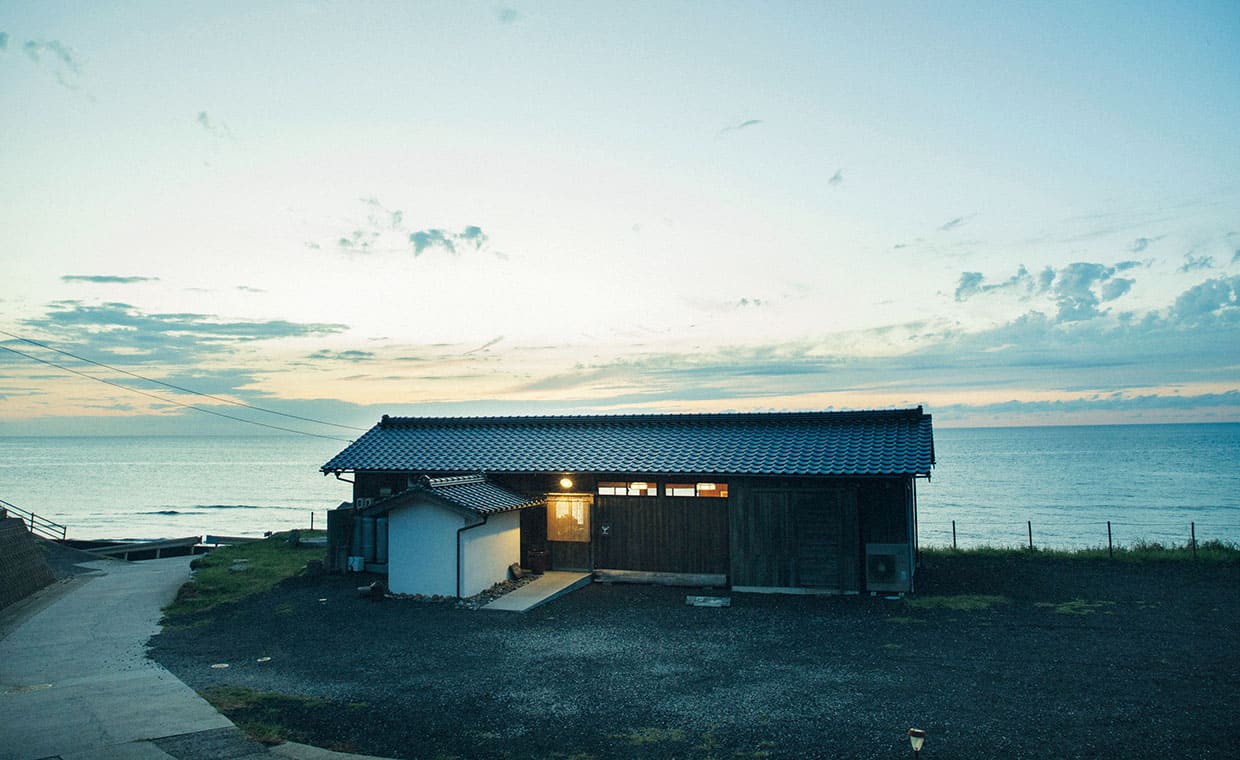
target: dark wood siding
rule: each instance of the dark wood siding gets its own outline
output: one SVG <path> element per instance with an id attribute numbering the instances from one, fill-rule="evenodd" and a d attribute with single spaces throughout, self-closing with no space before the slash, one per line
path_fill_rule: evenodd
<path id="1" fill-rule="evenodd" d="M 912 485 L 907 479 L 861 481 L 857 491 L 859 509 L 862 516 L 861 532 L 863 543 L 911 543 L 908 515 L 911 507 Z"/>
<path id="2" fill-rule="evenodd" d="M 827 485 L 814 481 L 765 483 L 755 480 L 733 485 L 730 540 L 731 552 L 731 581 L 733 585 L 764 587 L 802 587 L 849 591 L 858 590 L 860 553 L 856 491 L 847 485 Z"/>
<path id="3" fill-rule="evenodd" d="M 729 570 L 728 543 L 728 500 L 719 498 L 670 497 L 661 495 L 653 497 L 601 496 L 596 497 L 594 518 L 595 568 L 662 572 L 727 574 Z"/>
<path id="4" fill-rule="evenodd" d="M 528 568 L 534 566 L 530 559 L 530 550 L 537 550 L 548 551 L 546 506 L 540 506 L 521 510 L 520 523 L 521 566 Z"/>
<path id="5" fill-rule="evenodd" d="M 587 542 L 577 542 L 547 541 L 550 569 L 557 570 L 590 571 L 594 569 L 591 557 L 591 544 Z"/>

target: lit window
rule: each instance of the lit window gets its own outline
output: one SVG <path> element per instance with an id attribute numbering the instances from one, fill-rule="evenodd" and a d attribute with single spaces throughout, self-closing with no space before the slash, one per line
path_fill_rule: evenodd
<path id="1" fill-rule="evenodd" d="M 665 487 L 666 496 L 712 498 L 728 498 L 728 483 L 708 482 L 700 482 L 698 483 L 668 483 Z"/>
<path id="2" fill-rule="evenodd" d="M 547 509 L 547 537 L 548 541 L 589 542 L 590 538 L 589 509 L 591 497 L 578 495 L 548 496 Z"/>
<path id="3" fill-rule="evenodd" d="M 599 482 L 598 487 L 598 495 L 626 496 L 657 496 L 657 484 L 653 482 L 639 481 L 632 482 Z"/>

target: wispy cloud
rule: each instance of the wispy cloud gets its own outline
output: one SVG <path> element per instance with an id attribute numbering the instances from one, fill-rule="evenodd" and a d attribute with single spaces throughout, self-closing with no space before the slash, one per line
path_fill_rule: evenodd
<path id="1" fill-rule="evenodd" d="M 516 22 L 521 18 L 521 14 L 517 10 L 510 7 L 502 7 L 496 10 L 496 17 L 500 24 L 505 25 L 512 24 Z"/>
<path id="2" fill-rule="evenodd" d="M 235 141 L 235 137 L 229 126 L 225 123 L 213 121 L 207 111 L 200 111 L 195 120 L 203 129 L 213 136 L 221 140 Z"/>
<path id="3" fill-rule="evenodd" d="M 842 184 L 844 177 L 842 168 L 836 170 L 834 174 L 827 180 L 828 185 L 835 186 Z"/>
<path id="4" fill-rule="evenodd" d="M 1003 418 L 1009 420 L 1032 416 L 1064 419 L 1071 415 L 1092 412 L 1104 412 L 1116 415 L 1138 415 L 1154 411 L 1176 411 L 1221 408 L 1240 408 L 1240 390 L 1187 395 L 1114 393 L 1104 394 L 1088 394 L 1079 397 L 1059 400 L 1010 400 L 1001 402 L 972 404 L 946 404 L 933 408 L 936 418 L 956 419 L 960 418 L 985 417 Z"/>
<path id="5" fill-rule="evenodd" d="M 376 197 L 365 197 L 361 199 L 366 208 L 366 219 L 350 232 L 337 238 L 332 248 L 343 253 L 358 254 L 409 251 L 416 257 L 432 250 L 454 255 L 467 251 L 488 251 L 498 258 L 507 258 L 501 252 L 491 249 L 489 236 L 478 225 L 467 225 L 457 230 L 435 227 L 413 230 L 406 225 L 404 211 L 385 207 Z M 313 241 L 306 244 L 311 250 L 321 250 L 324 246 Z"/>
<path id="6" fill-rule="evenodd" d="M 76 53 L 66 45 L 57 40 L 44 41 L 40 40 L 28 40 L 23 44 L 22 49 L 26 56 L 38 66 L 48 68 L 55 77 L 59 84 L 71 90 L 78 90 L 83 66 Z"/>
<path id="7" fill-rule="evenodd" d="M 326 349 L 322 349 L 306 356 L 307 359 L 314 361 L 339 361 L 355 363 L 371 360 L 375 358 L 375 354 L 369 351 L 357 350 L 332 351 Z"/>
<path id="8" fill-rule="evenodd" d="M 1225 324 L 1240 327 L 1240 275 L 1236 276 L 1213 278 L 1190 288 L 1177 298 L 1171 311 L 1174 318 L 1183 323 L 1196 326 L 1204 323 Z"/>
<path id="9" fill-rule="evenodd" d="M 467 226 L 458 232 L 454 232 L 436 228 L 417 231 L 409 234 L 409 240 L 413 248 L 414 255 L 417 256 L 428 250 L 439 249 L 451 254 L 457 254 L 460 249 L 472 248 L 479 251 L 489 240 L 479 226 Z"/>
<path id="10" fill-rule="evenodd" d="M 488 341 L 482 345 L 464 352 L 462 355 L 470 355 L 486 351 L 504 340 L 504 336 L 500 335 Z"/>
<path id="11" fill-rule="evenodd" d="M 113 284 L 129 284 L 160 281 L 158 277 L 148 276 L 91 275 L 65 275 L 60 278 L 62 282 L 70 283 Z"/>
<path id="12" fill-rule="evenodd" d="M 941 225 L 938 229 L 941 231 L 951 231 L 962 225 L 965 221 L 965 217 L 956 217 Z"/>
<path id="13" fill-rule="evenodd" d="M 246 321 L 222 319 L 216 315 L 191 313 L 147 313 L 130 304 L 114 302 L 93 305 L 70 300 L 53 303 L 43 317 L 24 320 L 24 327 L 54 335 L 59 342 L 70 344 L 89 344 L 97 351 L 110 353 L 119 358 L 141 361 L 147 358 L 186 359 L 228 350 L 251 342 L 339 333 L 347 329 L 347 325 L 332 323 L 300 323 L 281 320 L 262 320 Z"/>
<path id="14" fill-rule="evenodd" d="M 1215 264 L 1214 257 L 1209 255 L 1197 256 L 1190 253 L 1185 255 L 1184 263 L 1179 267 L 1177 271 L 1185 273 L 1213 268 Z"/>
<path id="15" fill-rule="evenodd" d="M 8 33 L 0 30 L 0 52 L 6 52 L 9 38 L 10 37 Z"/>
<path id="16" fill-rule="evenodd" d="M 1109 300 L 1101 285 L 1112 277 L 1117 269 L 1092 262 L 1075 262 L 1058 271 L 1052 287 L 1058 307 L 1057 318 L 1062 322 L 1080 321 L 1096 317 L 1103 313 L 1098 307 L 1100 303 Z M 1126 286 L 1115 297 L 1128 291 Z"/>
<path id="17" fill-rule="evenodd" d="M 1155 237 L 1137 237 L 1129 247 L 1129 251 L 1136 253 L 1144 252 L 1150 245 L 1162 239 L 1163 236 L 1159 236 Z"/>
<path id="18" fill-rule="evenodd" d="M 765 120 L 759 119 L 751 119 L 723 127 L 718 133 L 717 136 L 721 137 L 730 133 L 739 131 L 763 124 Z"/>
<path id="19" fill-rule="evenodd" d="M 960 277 L 953 298 L 958 302 L 963 302 L 976 295 L 1001 290 L 1018 289 L 1028 294 L 1040 289 L 1045 290 L 1049 285 L 1048 279 L 1045 275 L 1036 281 L 1022 264 L 1015 274 L 1002 282 L 986 284 L 982 272 L 963 272 Z"/>
<path id="20" fill-rule="evenodd" d="M 983 273 L 974 271 L 964 272 L 960 275 L 954 295 L 956 302 L 963 302 L 975 296 L 1001 291 L 1014 291 L 1024 299 L 1048 293 L 1057 310 L 1056 319 L 1062 322 L 1073 322 L 1095 318 L 1106 313 L 1099 305 L 1115 300 L 1128 293 L 1135 283 L 1134 279 L 1114 276 L 1119 272 L 1130 270 L 1139 266 L 1139 262 L 1126 261 L 1110 266 L 1092 262 L 1075 262 L 1057 270 L 1048 266 L 1035 277 L 1022 264 L 1015 274 L 1003 281 L 987 284 Z"/>

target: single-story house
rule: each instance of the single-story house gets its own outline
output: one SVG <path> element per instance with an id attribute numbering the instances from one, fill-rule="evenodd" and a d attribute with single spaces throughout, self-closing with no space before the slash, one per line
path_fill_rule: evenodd
<path id="1" fill-rule="evenodd" d="M 915 481 L 930 476 L 934 455 L 931 417 L 920 408 L 845 412 L 549 416 L 454 418 L 385 417 L 321 468 L 324 474 L 353 475 L 353 502 L 336 511 L 370 521 L 351 545 L 372 547 L 363 560 L 372 569 L 387 570 L 392 590 L 435 588 L 463 595 L 500 580 L 508 563 L 641 577 L 702 579 L 740 591 L 840 593 L 911 591 L 917 542 Z M 386 537 L 378 527 L 386 515 Z M 386 558 L 374 550 L 385 543 Z"/>

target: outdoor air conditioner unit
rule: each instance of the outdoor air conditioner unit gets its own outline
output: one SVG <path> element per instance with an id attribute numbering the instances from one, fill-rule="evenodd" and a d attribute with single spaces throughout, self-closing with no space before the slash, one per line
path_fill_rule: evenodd
<path id="1" fill-rule="evenodd" d="M 374 498 L 368 497 L 361 497 L 357 499 L 355 506 L 359 509 L 364 509 L 370 507 L 374 502 Z"/>
<path id="2" fill-rule="evenodd" d="M 908 544 L 881 544 L 873 543 L 866 545 L 866 586 L 868 591 L 897 592 L 908 592 L 911 587 L 910 553 Z"/>

